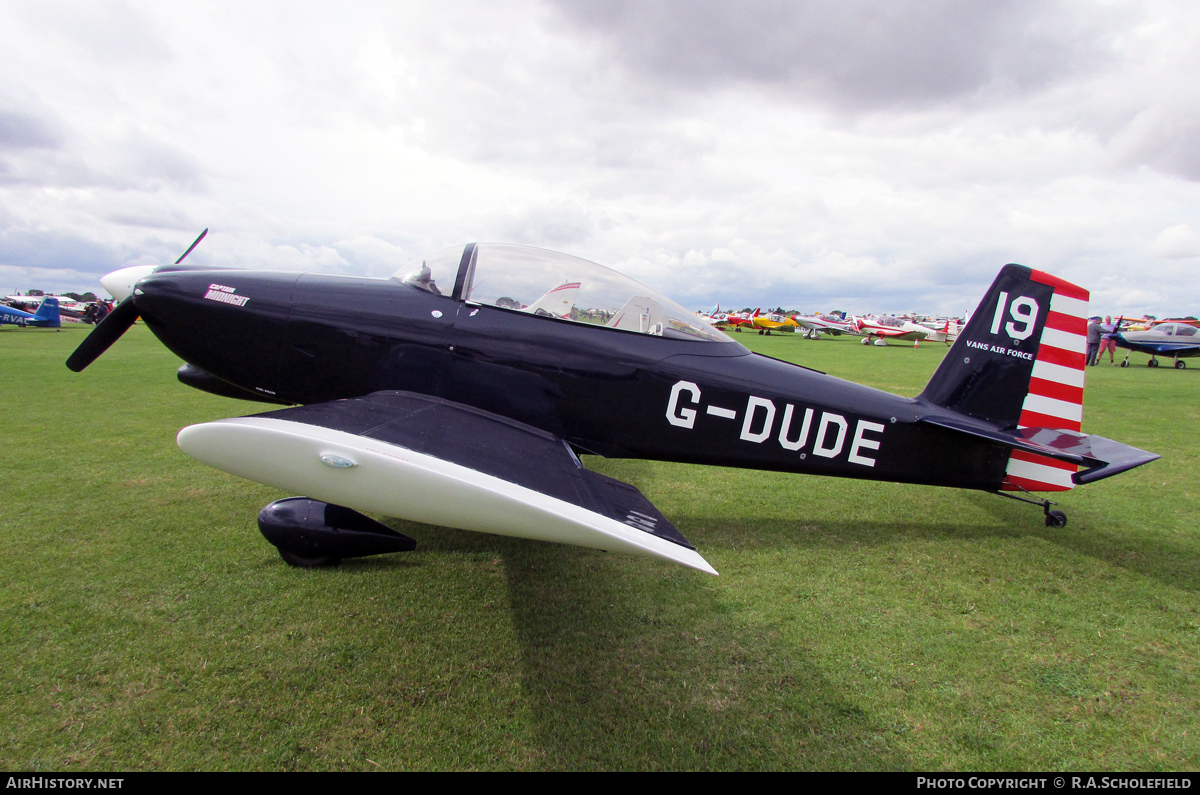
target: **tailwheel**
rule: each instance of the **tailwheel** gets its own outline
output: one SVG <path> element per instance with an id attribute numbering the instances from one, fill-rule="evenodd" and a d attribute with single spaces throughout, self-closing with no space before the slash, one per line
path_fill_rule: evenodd
<path id="1" fill-rule="evenodd" d="M 1045 523 L 1047 527 L 1060 528 L 1067 526 L 1067 517 L 1064 512 L 1057 510 L 1047 510 L 1045 517 Z"/>

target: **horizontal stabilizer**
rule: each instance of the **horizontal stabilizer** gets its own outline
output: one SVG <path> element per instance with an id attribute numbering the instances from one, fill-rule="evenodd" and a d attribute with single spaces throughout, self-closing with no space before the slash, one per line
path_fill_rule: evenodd
<path id="1" fill-rule="evenodd" d="M 1112 476 L 1160 458 L 1161 456 L 1102 437 L 1092 435 L 1086 437 L 1091 447 L 1093 460 L 1099 462 L 1072 476 L 1075 482 L 1082 485 Z"/>
<path id="2" fill-rule="evenodd" d="M 178 434 L 179 447 L 198 460 L 241 477 L 353 509 L 474 531 L 556 542 L 663 559 L 715 574 L 714 570 L 636 488 L 585 469 L 561 438 L 503 417 L 452 402 L 406 392 L 381 392 L 362 397 L 189 426 Z"/>
<path id="3" fill-rule="evenodd" d="M 1013 449 L 1081 466 L 1083 470 L 1072 475 L 1073 482 L 1081 485 L 1112 476 L 1157 459 L 1159 455 L 1145 451 L 1096 435 L 1089 435 L 1067 430 L 1031 427 L 1014 430 L 999 430 L 954 417 L 935 416 L 923 418 L 922 422 L 960 432 L 1001 444 Z"/>

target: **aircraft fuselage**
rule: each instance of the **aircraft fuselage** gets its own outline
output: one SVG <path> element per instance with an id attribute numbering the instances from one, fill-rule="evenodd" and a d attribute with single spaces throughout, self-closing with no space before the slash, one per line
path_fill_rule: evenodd
<path id="1" fill-rule="evenodd" d="M 430 395 L 488 411 L 560 436 L 578 450 L 613 457 L 640 458 L 996 490 L 1003 479 L 1009 450 L 1003 446 L 917 421 L 945 410 L 919 399 L 904 398 L 753 353 L 734 341 L 705 342 L 635 333 L 434 295 L 395 280 L 246 270 L 192 270 L 167 267 L 139 282 L 136 300 L 139 314 L 165 345 L 191 365 L 258 400 L 309 405 L 392 389 Z"/>

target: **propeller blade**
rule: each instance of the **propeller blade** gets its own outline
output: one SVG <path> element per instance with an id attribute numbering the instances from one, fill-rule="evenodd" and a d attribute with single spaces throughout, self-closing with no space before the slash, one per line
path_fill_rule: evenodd
<path id="1" fill-rule="evenodd" d="M 138 311 L 131 296 L 116 306 L 86 338 L 68 359 L 66 363 L 68 368 L 79 373 L 98 358 L 130 328 L 138 318 Z"/>
<path id="2" fill-rule="evenodd" d="M 185 252 L 176 260 L 174 264 L 178 264 L 184 260 L 196 247 L 204 238 L 210 229 L 206 228 L 202 232 Z"/>

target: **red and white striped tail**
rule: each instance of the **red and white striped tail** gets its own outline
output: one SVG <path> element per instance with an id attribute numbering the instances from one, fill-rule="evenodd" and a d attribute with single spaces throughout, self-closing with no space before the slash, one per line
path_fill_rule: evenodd
<path id="1" fill-rule="evenodd" d="M 1054 287 L 1050 309 L 1037 352 L 1028 391 L 1023 403 L 1018 428 L 1037 427 L 1081 431 L 1086 354 L 1086 341 L 1089 291 L 1045 273 L 1033 270 L 1031 280 Z M 1073 488 L 1072 477 L 1078 466 L 1023 451 L 1013 450 L 1010 455 L 1002 490 L 1063 491 Z"/>

